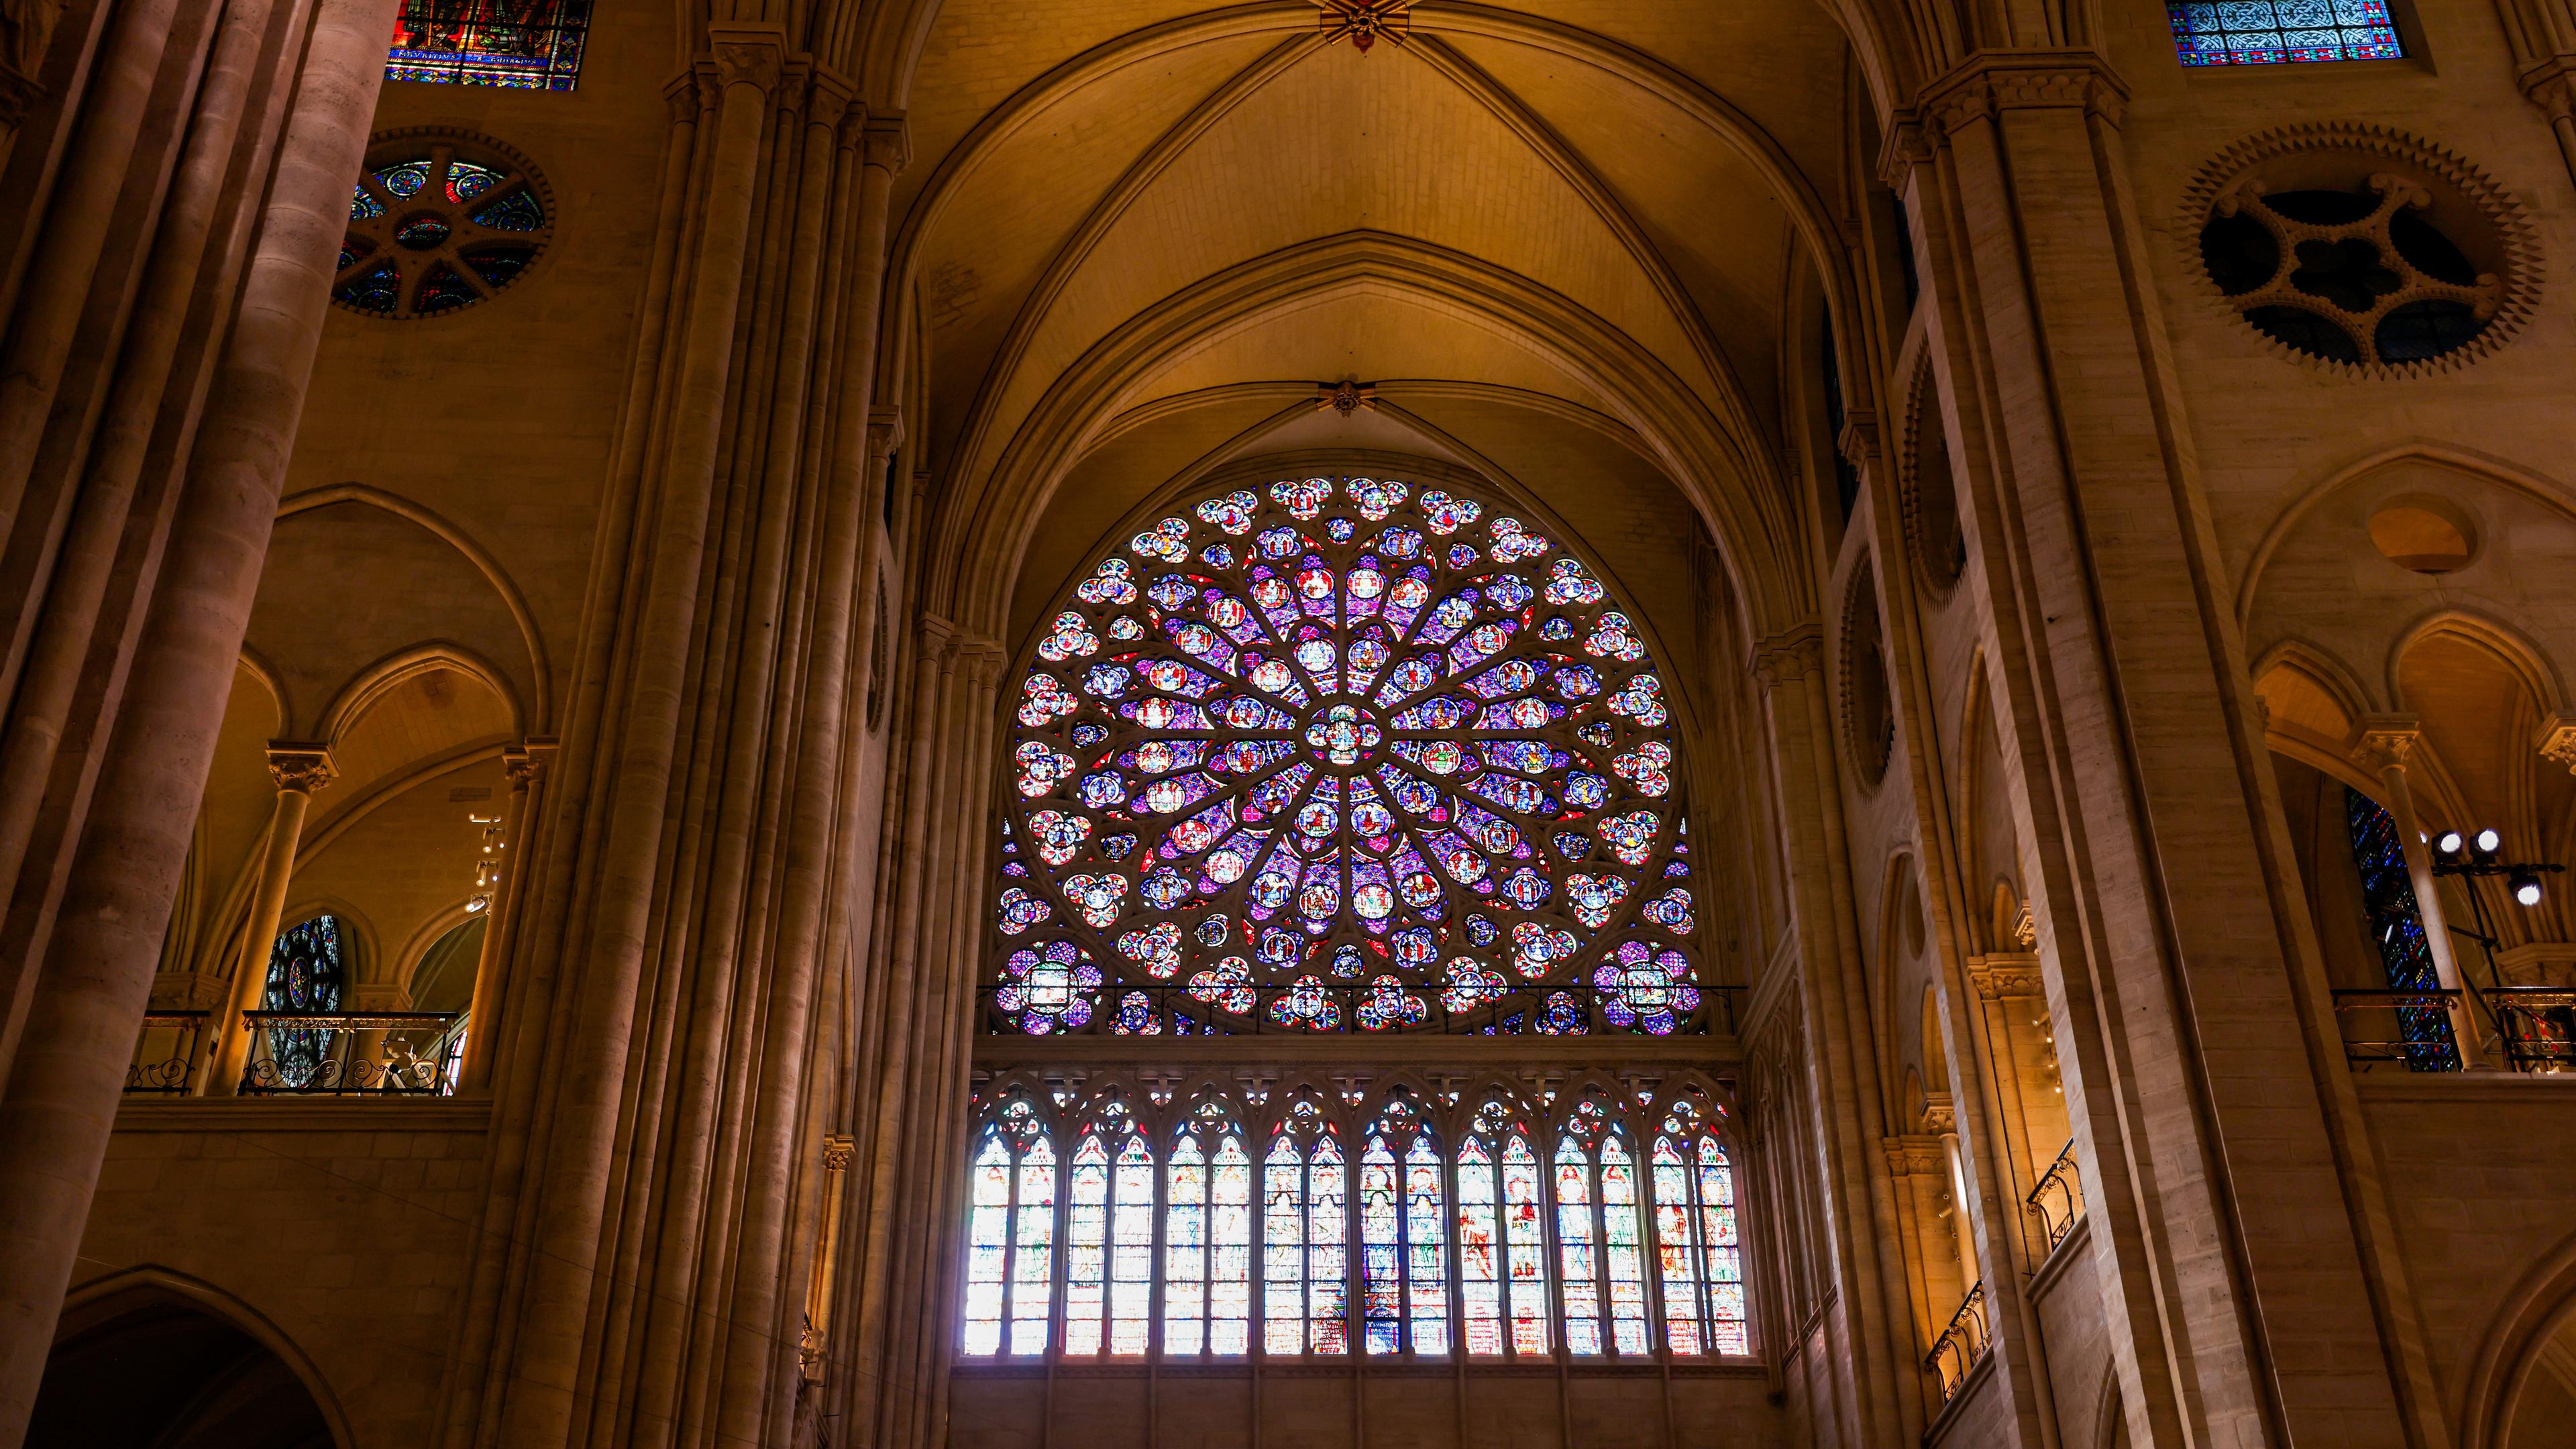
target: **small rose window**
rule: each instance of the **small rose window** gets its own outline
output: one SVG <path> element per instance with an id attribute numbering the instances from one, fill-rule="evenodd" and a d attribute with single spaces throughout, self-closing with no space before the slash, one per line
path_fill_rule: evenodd
<path id="1" fill-rule="evenodd" d="M 487 299 L 525 274 L 545 248 L 555 218 L 541 179 L 526 162 L 492 143 L 418 134 L 385 139 L 370 149 L 367 167 L 353 187 L 348 226 L 335 272 L 333 299 L 351 311 L 406 320 L 453 311 Z"/>

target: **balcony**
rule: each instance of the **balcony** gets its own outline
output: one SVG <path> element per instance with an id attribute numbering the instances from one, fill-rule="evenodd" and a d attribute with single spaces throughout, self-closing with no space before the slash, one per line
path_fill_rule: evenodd
<path id="1" fill-rule="evenodd" d="M 2026 1205 L 2041 1227 L 2047 1251 L 2053 1253 L 2082 1218 L 2084 1207 L 2078 1170 L 2071 1138 L 2025 1200 Z"/>
<path id="2" fill-rule="evenodd" d="M 261 1011 L 242 1013 L 245 1026 L 252 1034 L 251 1050 L 237 1091 L 242 1097 L 341 1095 L 453 1096 L 466 1036 L 462 1013 L 364 1012 L 319 1014 Z"/>
<path id="3" fill-rule="evenodd" d="M 1926 1370 L 1938 1376 L 1944 1404 L 1957 1397 L 1977 1365 L 1986 1357 L 1991 1343 L 1985 1315 L 1985 1292 L 1982 1280 L 1971 1287 L 1957 1311 L 1924 1360 Z"/>
<path id="4" fill-rule="evenodd" d="M 152 1012 L 143 1019 L 142 1030 L 123 1090 L 130 1095 L 186 1096 L 192 1094 L 210 1013 L 203 1011 Z"/>
<path id="5" fill-rule="evenodd" d="M 2363 1073 L 2388 1066 L 2415 1072 L 2455 1072 L 2463 1069 L 2452 1029 L 2462 994 L 2452 990 L 2339 990 L 2332 993 L 2348 1065 Z M 2556 1074 L 2576 1069 L 2576 990 L 2557 987 L 2472 987 L 2468 993 L 2469 1020 L 2488 1035 L 2480 1045 L 2485 1066 L 2529 1074 Z"/>

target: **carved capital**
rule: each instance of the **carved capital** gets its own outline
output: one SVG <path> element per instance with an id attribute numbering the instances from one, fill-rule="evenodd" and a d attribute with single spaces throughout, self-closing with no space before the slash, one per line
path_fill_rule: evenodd
<path id="1" fill-rule="evenodd" d="M 1756 643 L 1749 668 L 1766 691 L 1798 677 L 1821 678 L 1823 671 L 1823 643 L 1821 630 L 1812 622 L 1800 624 Z"/>
<path id="2" fill-rule="evenodd" d="M 847 1171 L 854 1159 L 855 1143 L 851 1135 L 828 1135 L 824 1141 L 822 1157 L 826 1171 L 837 1172 Z"/>
<path id="3" fill-rule="evenodd" d="M 220 1011 L 229 999 L 231 984 L 228 978 L 216 974 L 193 972 L 162 972 L 153 977 L 148 1006 L 153 1011 Z"/>
<path id="4" fill-rule="evenodd" d="M 854 86 L 831 69 L 817 65 L 810 68 L 805 78 L 805 113 L 809 124 L 830 127 L 839 131 L 854 112 L 863 115 L 864 107 L 856 102 Z"/>
<path id="5" fill-rule="evenodd" d="M 2366 716 L 2357 723 L 2347 746 L 2348 756 L 2361 768 L 2375 777 L 2388 770 L 2403 768 L 2420 735 L 2419 724 L 2413 715 L 2382 714 Z"/>
<path id="6" fill-rule="evenodd" d="M 2560 713 L 2545 718 L 2535 732 L 2535 749 L 2543 757 L 2576 774 L 2576 715 Z"/>
<path id="7" fill-rule="evenodd" d="M 1897 1178 L 1926 1175 L 1947 1175 L 1940 1144 L 1936 1136 L 1917 1134 L 1884 1137 L 1882 1144 L 1890 1175 Z"/>
<path id="8" fill-rule="evenodd" d="M 1847 412 L 1843 428 L 1834 441 L 1837 452 L 1856 467 L 1868 470 L 1880 455 L 1877 422 L 1874 412 L 1864 409 Z"/>
<path id="9" fill-rule="evenodd" d="M 1914 169 L 1931 161 L 1936 151 L 1936 138 L 1926 127 L 1918 114 L 1910 108 L 1897 113 L 1883 142 L 1877 162 L 1877 173 L 1882 183 L 1901 197 Z"/>
<path id="10" fill-rule="evenodd" d="M 872 466 L 882 467 L 884 459 L 900 447 L 906 436 L 904 421 L 900 408 L 879 407 L 871 410 L 867 427 L 867 452 Z"/>
<path id="11" fill-rule="evenodd" d="M 788 64 L 784 32 L 774 26 L 728 24 L 710 27 L 709 53 L 719 87 L 747 85 L 767 96 L 776 92 Z"/>
<path id="12" fill-rule="evenodd" d="M 2540 108 L 2553 123 L 2576 118 L 2576 55 L 2558 54 L 2549 57 L 2522 70 L 2517 77 L 2518 86 L 2529 101 Z"/>
<path id="13" fill-rule="evenodd" d="M 327 747 L 321 743 L 273 741 L 267 746 L 267 765 L 280 791 L 310 794 L 332 783 L 338 774 Z"/>
<path id="14" fill-rule="evenodd" d="M 2101 116 L 2113 126 L 2119 125 L 2128 95 L 2125 87 L 2103 61 L 2090 50 L 2053 49 L 1979 52 L 1924 88 L 1914 109 L 1924 127 L 1944 140 L 1969 124 L 2015 110 L 2056 109 Z"/>
<path id="15" fill-rule="evenodd" d="M 1934 1137 L 1955 1134 L 1958 1130 L 1954 1105 L 1949 1100 L 1946 1093 L 1930 1094 L 1923 1112 L 1922 1125 L 1925 1132 Z"/>
<path id="16" fill-rule="evenodd" d="M 2022 953 L 1997 953 L 1970 959 L 1968 970 L 1969 979 L 1981 1000 L 1997 1000 L 2038 997 L 2044 994 L 2044 983 L 2037 958 Z"/>
<path id="17" fill-rule="evenodd" d="M 887 113 L 869 116 L 862 137 L 862 164 L 898 174 L 908 166 L 911 156 L 908 125 L 903 113 Z"/>
<path id="18" fill-rule="evenodd" d="M 519 745 L 505 749 L 503 755 L 504 771 L 514 790 L 523 791 L 531 788 L 543 778 L 559 747 L 559 743 L 554 737 L 531 737 Z"/>

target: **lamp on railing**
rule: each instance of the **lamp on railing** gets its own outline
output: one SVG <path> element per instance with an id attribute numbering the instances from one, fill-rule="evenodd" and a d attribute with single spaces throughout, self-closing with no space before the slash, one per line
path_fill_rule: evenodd
<path id="1" fill-rule="evenodd" d="M 2503 858 L 2503 836 L 2490 826 L 2467 834 L 2457 829 L 2446 830 L 2434 842 L 2434 876 L 2462 878 L 2476 929 L 2453 924 L 2449 929 L 2478 943 L 2489 970 L 2489 986 L 2482 991 L 2473 981 L 2464 981 L 2498 1029 L 2510 1063 L 2516 1070 L 2556 1072 L 2569 1062 L 2571 1042 L 2576 1042 L 2576 1018 L 2571 1018 L 2569 992 L 2506 986 L 2496 954 L 2502 944 L 2476 880 L 2499 877 L 2511 899 L 2525 909 L 2539 907 L 2545 895 L 2543 876 L 2565 871 L 2560 863 L 2511 861 Z"/>

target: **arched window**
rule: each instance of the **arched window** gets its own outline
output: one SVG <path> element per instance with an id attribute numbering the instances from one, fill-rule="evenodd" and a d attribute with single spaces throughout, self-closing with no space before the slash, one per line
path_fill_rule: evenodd
<path id="1" fill-rule="evenodd" d="M 1302 1095 L 1291 1103 L 1274 1130 L 1263 1167 L 1264 1223 L 1263 1325 L 1264 1350 L 1271 1354 L 1341 1354 L 1347 1351 L 1347 1162 L 1334 1122 L 1316 1101 Z"/>
<path id="2" fill-rule="evenodd" d="M 1675 1355 L 1744 1354 L 1749 1351 L 1732 1170 L 1727 1153 L 1714 1134 L 1713 1112 L 1688 1095 L 1672 1100 L 1652 1150 L 1652 1189 L 1667 1345 Z"/>
<path id="3" fill-rule="evenodd" d="M 1597 1098 L 1580 1100 L 1559 1136 L 1554 1160 L 1557 1231 L 1568 1351 L 1576 1355 L 1647 1353 L 1645 1277 L 1639 1220 L 1636 1164 L 1624 1131 Z"/>
<path id="4" fill-rule="evenodd" d="M 2371 937 L 2377 949 L 2391 991 L 2432 993 L 2442 987 L 2416 901 L 2395 820 L 2381 805 L 2363 793 L 2346 786 L 2347 825 Z M 2436 1005 L 2398 1006 L 2397 1016 L 2410 1071 L 2456 1070 L 2458 1066 L 2447 1012 Z"/>
<path id="5" fill-rule="evenodd" d="M 1144 1133 L 1130 1120 L 1123 1102 L 1111 1097 L 1100 1105 L 1071 1156 L 1067 1196 L 1064 1352 L 1070 1356 L 1095 1355 L 1105 1351 L 1120 1355 L 1142 1354 L 1146 1350 L 1153 1270 L 1155 1201 L 1153 1156 Z"/>
<path id="6" fill-rule="evenodd" d="M 348 975 L 337 918 L 321 914 L 281 932 L 274 942 L 262 1002 L 263 1011 L 319 1015 L 340 1013 Z M 269 1056 L 278 1083 L 293 1087 L 314 1086 L 331 1054 L 333 1031 L 320 1028 L 279 1028 L 268 1031 Z"/>
<path id="7" fill-rule="evenodd" d="M 1202 1101 L 1178 1127 L 1167 1165 L 1163 1352 L 1168 1355 L 1240 1355 L 1248 1352 L 1251 1314 L 1252 1162 L 1240 1124 L 1223 1101 Z"/>
<path id="8" fill-rule="evenodd" d="M 1045 1353 L 1050 1320 L 1057 1181 L 1056 1153 L 1035 1108 L 1025 1099 L 1012 1099 L 993 1115 L 979 1138 L 973 1156 L 964 1342 L 966 1354 L 1030 1356 Z"/>
<path id="9" fill-rule="evenodd" d="M 1546 1247 L 1539 1162 L 1523 1117 L 1495 1100 L 1481 1108 L 1458 1153 L 1458 1239 L 1467 1352 L 1473 1355 L 1546 1355 L 1550 1346 Z"/>
<path id="10" fill-rule="evenodd" d="M 1640 630 L 1587 564 L 1510 512 L 1451 491 L 1365 477 L 1291 479 L 1203 498 L 1156 521 L 1088 570 L 1040 630 L 1015 692 L 990 1029 L 1028 1035 L 1381 1031 L 1676 1033 L 1707 1029 L 1689 941 L 1692 921 L 1669 704 Z"/>
<path id="11" fill-rule="evenodd" d="M 1367 1136 L 1361 1159 L 1359 1195 L 1362 1238 L 1361 1297 L 1365 1352 L 1386 1355 L 1407 1349 L 1419 1355 L 1446 1354 L 1449 1350 L 1445 1196 L 1441 1156 L 1419 1105 L 1408 1093 L 1392 1096 Z"/>
<path id="12" fill-rule="evenodd" d="M 572 90 L 577 82 L 591 6 L 590 0 L 400 0 L 385 76 L 392 81 L 492 85 L 516 88 Z"/>

